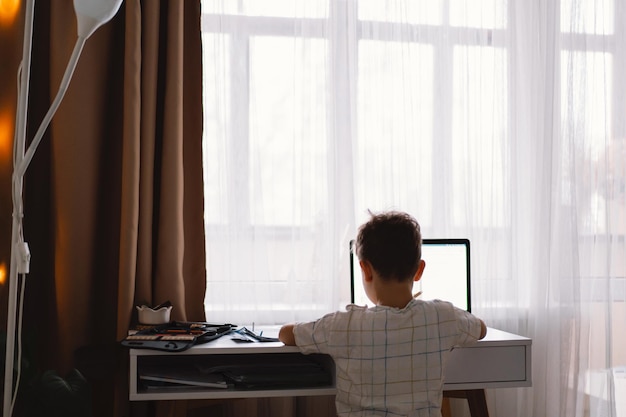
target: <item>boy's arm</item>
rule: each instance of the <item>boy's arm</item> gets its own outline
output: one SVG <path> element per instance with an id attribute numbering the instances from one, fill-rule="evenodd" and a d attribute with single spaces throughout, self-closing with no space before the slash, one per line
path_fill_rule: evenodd
<path id="1" fill-rule="evenodd" d="M 453 306 L 458 323 L 461 337 L 457 343 L 462 346 L 468 343 L 472 343 L 485 337 L 487 333 L 487 327 L 484 321 L 475 315 L 471 313 Z"/>
<path id="2" fill-rule="evenodd" d="M 295 324 L 286 324 L 281 327 L 278 337 L 281 342 L 288 346 L 294 346 L 296 345 L 295 340 L 294 331 L 293 333 L 294 325 Z"/>

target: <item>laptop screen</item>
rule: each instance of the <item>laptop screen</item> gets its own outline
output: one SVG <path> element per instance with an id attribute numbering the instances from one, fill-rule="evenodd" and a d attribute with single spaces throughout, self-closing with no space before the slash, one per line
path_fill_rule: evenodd
<path id="1" fill-rule="evenodd" d="M 457 307 L 471 312 L 470 257 L 470 243 L 468 239 L 423 239 L 422 246 L 422 258 L 426 264 L 424 272 L 420 281 L 414 283 L 413 292 L 423 292 L 418 298 L 425 300 L 439 299 L 451 302 Z M 351 302 L 360 305 L 373 305 L 366 295 L 362 285 L 360 265 L 354 249 L 354 241 L 350 241 L 351 274 Z"/>

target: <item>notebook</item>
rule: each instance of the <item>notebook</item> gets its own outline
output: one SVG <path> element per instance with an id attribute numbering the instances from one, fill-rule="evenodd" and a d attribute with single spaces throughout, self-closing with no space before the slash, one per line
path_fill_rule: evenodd
<path id="1" fill-rule="evenodd" d="M 423 292 L 418 298 L 425 300 L 439 299 L 451 302 L 457 307 L 471 312 L 470 244 L 470 240 L 462 238 L 453 239 L 423 239 L 422 248 L 422 259 L 427 263 L 421 280 L 414 284 L 413 293 Z M 351 302 L 358 305 L 373 305 L 367 297 L 363 289 L 360 266 L 358 258 L 354 252 L 354 241 L 350 241 Z"/>

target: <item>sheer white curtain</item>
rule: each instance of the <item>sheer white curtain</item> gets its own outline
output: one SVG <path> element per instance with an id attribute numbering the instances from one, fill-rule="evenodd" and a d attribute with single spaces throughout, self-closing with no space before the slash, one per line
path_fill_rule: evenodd
<path id="1" fill-rule="evenodd" d="M 342 307 L 349 299 L 348 243 L 369 210 L 400 209 L 411 213 L 421 222 L 425 238 L 468 237 L 472 242 L 473 310 L 493 327 L 533 338 L 533 388 L 488 390 L 488 402 L 493 415 L 542 416 L 626 416 L 626 247 L 626 98 L 626 28 L 625 0 L 202 0 L 205 55 L 205 165 L 208 280 L 206 302 L 208 320 L 250 325 L 312 319 Z"/>

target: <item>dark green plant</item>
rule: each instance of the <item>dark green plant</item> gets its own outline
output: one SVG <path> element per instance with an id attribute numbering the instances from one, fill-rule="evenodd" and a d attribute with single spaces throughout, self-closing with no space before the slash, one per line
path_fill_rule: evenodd
<path id="1" fill-rule="evenodd" d="M 92 402 L 90 385 L 78 370 L 72 369 L 65 378 L 59 376 L 57 372 L 53 370 L 49 370 L 45 372 L 38 378 L 36 378 L 24 393 L 27 398 L 25 402 L 26 417 L 92 417 Z"/>
<path id="2" fill-rule="evenodd" d="M 63 378 L 54 370 L 49 370 L 41 373 L 34 361 L 34 348 L 36 339 L 32 333 L 26 333 L 24 337 L 23 350 L 21 357 L 21 370 L 18 399 L 16 405 L 15 415 L 27 417 L 93 417 L 91 386 L 78 369 L 73 369 Z M 3 359 L 0 368 L 4 376 L 4 366 L 6 339 L 6 332 L 0 332 L 0 353 Z M 14 364 L 14 374 L 17 378 L 17 364 Z"/>

